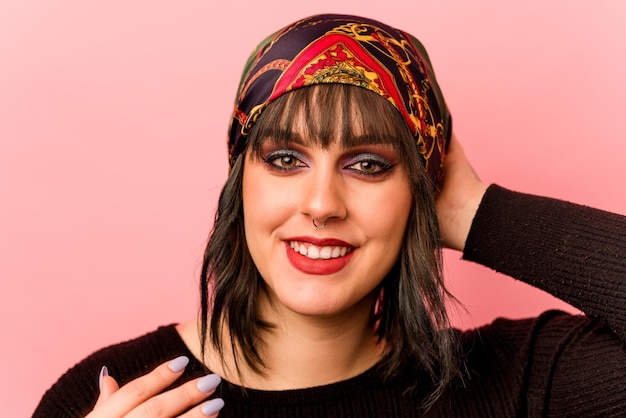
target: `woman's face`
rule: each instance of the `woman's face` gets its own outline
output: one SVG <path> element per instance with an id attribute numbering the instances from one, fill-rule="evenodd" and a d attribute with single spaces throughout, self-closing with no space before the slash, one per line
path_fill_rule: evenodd
<path id="1" fill-rule="evenodd" d="M 260 159 L 247 152 L 245 159 L 243 182 L 243 198 L 245 233 L 248 247 L 254 262 L 265 282 L 274 307 L 305 315 L 326 316 L 343 313 L 358 306 L 370 308 L 374 296 L 373 292 L 393 266 L 399 254 L 412 204 L 411 188 L 406 170 L 401 161 L 401 156 L 388 144 L 367 144 L 344 148 L 337 139 L 326 150 L 317 145 L 306 145 L 295 132 L 286 145 L 282 138 L 278 141 L 265 141 L 260 150 Z M 327 223 L 323 229 L 314 228 L 313 219 L 319 225 Z"/>

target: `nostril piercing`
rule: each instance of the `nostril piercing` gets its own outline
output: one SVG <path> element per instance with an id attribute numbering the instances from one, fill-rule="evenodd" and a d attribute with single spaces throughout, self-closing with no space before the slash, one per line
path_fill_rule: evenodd
<path id="1" fill-rule="evenodd" d="M 320 229 L 322 229 L 326 227 L 326 221 L 321 225 L 316 224 L 315 219 L 312 220 L 312 221 L 315 228 Z"/>

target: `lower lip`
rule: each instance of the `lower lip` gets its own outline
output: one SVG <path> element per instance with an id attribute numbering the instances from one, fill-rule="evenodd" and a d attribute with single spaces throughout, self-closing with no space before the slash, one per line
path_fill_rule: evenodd
<path id="1" fill-rule="evenodd" d="M 321 275 L 327 275 L 335 273 L 344 268 L 352 258 L 354 251 L 350 252 L 344 256 L 336 258 L 324 259 L 311 259 L 293 250 L 288 242 L 286 242 L 287 257 L 292 266 L 306 274 Z"/>

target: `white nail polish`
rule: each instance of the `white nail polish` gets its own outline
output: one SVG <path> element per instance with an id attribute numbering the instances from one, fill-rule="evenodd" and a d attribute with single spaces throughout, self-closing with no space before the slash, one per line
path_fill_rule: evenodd
<path id="1" fill-rule="evenodd" d="M 169 368 L 172 372 L 177 373 L 185 369 L 189 362 L 189 358 L 185 356 L 181 356 L 171 361 L 168 365 Z"/>
<path id="2" fill-rule="evenodd" d="M 215 398 L 208 401 L 202 405 L 201 409 L 203 413 L 207 416 L 210 416 L 215 414 L 220 411 L 223 407 L 224 405 L 224 401 L 220 398 Z"/>
<path id="3" fill-rule="evenodd" d="M 102 390 L 102 384 L 103 378 L 104 376 L 108 376 L 108 370 L 107 366 L 103 366 L 100 371 L 98 381 L 99 390 Z"/>
<path id="4" fill-rule="evenodd" d="M 210 374 L 205 376 L 197 382 L 197 387 L 201 392 L 206 393 L 214 389 L 218 386 L 221 381 L 220 376 L 214 374 Z"/>

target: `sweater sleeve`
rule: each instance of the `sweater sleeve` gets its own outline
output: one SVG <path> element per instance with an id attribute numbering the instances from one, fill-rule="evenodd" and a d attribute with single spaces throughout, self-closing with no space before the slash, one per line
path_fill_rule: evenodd
<path id="1" fill-rule="evenodd" d="M 543 290 L 582 310 L 588 316 L 605 320 L 620 339 L 626 340 L 626 217 L 619 215 L 563 201 L 509 191 L 496 185 L 490 185 L 473 220 L 464 251 L 463 258 L 486 266 Z"/>

